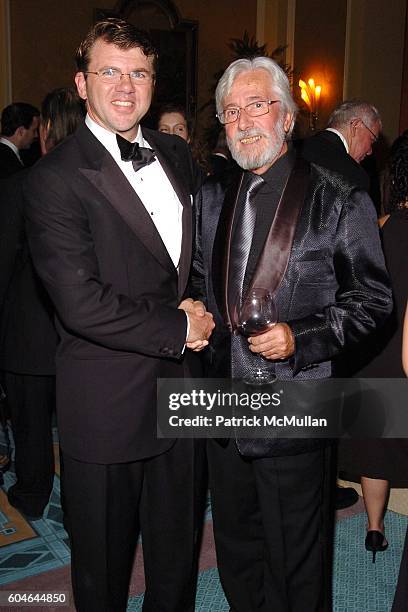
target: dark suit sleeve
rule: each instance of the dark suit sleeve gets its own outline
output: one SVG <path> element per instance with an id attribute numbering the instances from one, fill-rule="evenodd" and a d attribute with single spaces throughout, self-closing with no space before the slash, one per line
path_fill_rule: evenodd
<path id="1" fill-rule="evenodd" d="M 353 191 L 343 207 L 335 236 L 336 240 L 334 251 L 334 267 L 338 286 L 334 303 L 330 304 L 322 311 L 304 318 L 288 322 L 294 334 L 296 346 L 294 361 L 294 370 L 295 374 L 308 365 L 328 360 L 337 355 L 344 349 L 354 347 L 369 334 L 384 322 L 392 310 L 392 295 L 381 246 L 375 212 L 371 201 L 367 194 L 362 191 Z"/>
<path id="2" fill-rule="evenodd" d="M 150 299 L 131 300 L 128 296 L 115 293 L 111 285 L 102 282 L 88 216 L 79 199 L 65 179 L 46 166 L 40 164 L 30 175 L 25 187 L 27 226 L 30 247 L 34 263 L 55 307 L 62 324 L 73 334 L 108 348 L 129 352 L 136 352 L 155 357 L 180 357 L 185 343 L 187 324 L 185 313 L 173 307 L 158 303 Z"/>
<path id="3" fill-rule="evenodd" d="M 24 231 L 24 221 L 21 204 L 21 179 L 14 176 L 6 180 L 1 181 L 0 194 L 0 308 L 3 303 L 10 282 L 13 274 L 15 262 L 18 252 L 22 247 L 22 239 Z"/>

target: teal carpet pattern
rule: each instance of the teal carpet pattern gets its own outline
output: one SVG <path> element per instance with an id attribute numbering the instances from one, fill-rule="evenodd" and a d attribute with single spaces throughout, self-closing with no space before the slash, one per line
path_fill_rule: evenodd
<path id="1" fill-rule="evenodd" d="M 53 490 L 50 500 L 42 519 L 28 522 L 34 533 L 34 537 L 7 545 L 0 546 L 0 586 L 28 577 L 33 576 L 61 567 L 70 563 L 70 552 L 67 535 L 62 525 L 62 512 L 60 506 L 60 479 L 55 475 Z M 0 529 L 3 541 L 8 538 L 12 539 L 15 532 L 15 528 L 4 510 L 0 507 Z M 7 490 L 15 481 L 14 475 L 12 471 L 5 473 L 5 482 L 2 489 Z"/>
<path id="2" fill-rule="evenodd" d="M 366 526 L 366 519 L 363 513 L 338 521 L 336 527 L 333 596 L 333 612 L 389 612 L 392 604 L 408 519 L 408 517 L 389 511 L 386 518 L 386 530 L 390 545 L 387 551 L 377 554 L 376 563 L 372 564 L 372 556 L 364 549 L 364 537 Z M 217 569 L 213 568 L 199 574 L 196 604 L 196 612 L 228 612 L 229 608 L 220 583 Z M 130 598 L 127 612 L 140 612 L 142 609 L 143 595 Z"/>
<path id="3" fill-rule="evenodd" d="M 391 608 L 400 562 L 408 517 L 389 511 L 386 517 L 386 532 L 390 545 L 387 551 L 377 554 L 377 561 L 373 565 L 371 555 L 365 551 L 364 542 L 366 523 L 365 513 L 360 513 L 338 521 L 336 525 L 333 593 L 334 599 L 334 612 L 389 612 Z M 28 522 L 33 535 L 21 541 L 14 541 L 17 527 L 6 513 L 5 508 L 0 507 L 0 534 L 3 544 L 0 548 L 0 589 L 4 589 L 7 584 L 68 565 L 70 561 L 70 554 L 67 535 L 62 525 L 62 512 L 60 506 L 60 480 L 55 476 L 52 496 L 42 519 Z M 199 573 L 198 582 L 196 612 L 228 612 L 229 608 L 224 595 L 216 568 L 211 568 Z M 128 612 L 138 612 L 142 610 L 143 594 L 129 598 Z M 12 470 L 5 474 L 5 481 L 1 489 L 5 492 L 14 481 L 14 474 Z M 211 509 L 209 499 L 205 519 L 211 521 Z"/>

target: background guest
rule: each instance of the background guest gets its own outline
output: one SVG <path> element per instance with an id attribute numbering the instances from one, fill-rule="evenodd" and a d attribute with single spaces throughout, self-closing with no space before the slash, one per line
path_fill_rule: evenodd
<path id="1" fill-rule="evenodd" d="M 209 166 L 210 174 L 218 174 L 227 170 L 236 165 L 236 163 L 232 158 L 229 150 L 227 144 L 226 136 L 224 127 L 222 128 L 218 135 L 217 142 L 215 147 L 211 153 L 209 160 Z"/>
<path id="2" fill-rule="evenodd" d="M 189 143 L 191 142 L 191 122 L 187 118 L 186 110 L 181 106 L 173 104 L 169 104 L 161 107 L 159 112 L 157 126 L 158 131 L 165 133 L 179 136 Z"/>
<path id="3" fill-rule="evenodd" d="M 401 378 L 405 376 L 401 355 L 403 328 L 408 292 L 408 282 L 405 265 L 408 257 L 408 131 L 395 141 L 392 147 L 389 162 L 390 192 L 388 213 L 380 221 L 383 246 L 387 267 L 390 275 L 394 300 L 393 313 L 374 341 L 360 347 L 359 356 L 366 362 L 357 373 L 358 377 L 373 378 Z M 407 439 L 367 439 L 350 441 L 341 446 L 340 466 L 343 471 L 352 475 L 361 475 L 361 483 L 368 519 L 368 529 L 365 543 L 367 550 L 372 551 L 374 562 L 376 552 L 384 551 L 388 545 L 384 532 L 384 518 L 390 483 L 399 484 L 407 484 L 408 444 Z"/>
<path id="4" fill-rule="evenodd" d="M 39 518 L 47 505 L 53 484 L 54 464 L 51 423 L 52 414 L 55 404 L 55 354 L 57 338 L 53 322 L 53 307 L 34 270 L 29 251 L 24 225 L 23 184 L 30 169 L 4 180 L 4 188 L 0 196 L 0 301 L 2 305 L 0 320 L 0 367 L 4 373 L 15 446 L 15 470 L 17 481 L 7 491 L 9 503 L 30 518 Z M 47 95 L 42 104 L 40 132 L 41 150 L 45 154 L 75 130 L 83 117 L 81 100 L 73 89 L 57 89 Z"/>
<path id="5" fill-rule="evenodd" d="M 193 122 L 188 116 L 184 106 L 169 103 L 160 107 L 157 118 L 157 127 L 158 131 L 169 134 L 179 136 L 190 144 L 191 152 L 194 160 L 200 168 L 204 176 L 207 174 L 209 169 L 205 150 L 202 144 L 194 137 Z"/>
<path id="6" fill-rule="evenodd" d="M 14 103 L 4 108 L 1 118 L 0 157 L 0 178 L 6 178 L 23 169 L 24 165 L 19 152 L 29 148 L 38 135 L 39 115 L 39 110 L 30 104 L 22 103 Z"/>
<path id="7" fill-rule="evenodd" d="M 367 101 L 355 99 L 343 102 L 336 107 L 329 118 L 326 129 L 306 139 L 299 144 L 302 155 L 307 160 L 339 173 L 357 187 L 371 193 L 370 184 L 370 178 L 365 169 L 361 166 L 361 162 L 372 154 L 372 147 L 378 139 L 382 126 L 380 115 L 377 109 Z"/>
<path id="8" fill-rule="evenodd" d="M 359 100 L 344 101 L 332 112 L 326 129 L 298 143 L 301 154 L 305 159 L 336 172 L 358 188 L 368 191 L 370 184 L 369 176 L 361 166 L 360 163 L 366 156 L 371 154 L 373 144 L 377 139 L 381 129 L 381 120 L 378 110 L 372 105 L 367 102 Z M 358 494 L 352 487 L 345 488 L 337 486 L 334 501 L 336 509 L 343 509 L 352 505 L 358 501 Z M 342 355 L 335 360 L 335 371 L 337 376 L 344 376 L 349 374 L 349 358 Z"/>

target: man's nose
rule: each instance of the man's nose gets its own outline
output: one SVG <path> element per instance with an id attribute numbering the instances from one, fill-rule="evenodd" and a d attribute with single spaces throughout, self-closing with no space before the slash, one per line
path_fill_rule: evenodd
<path id="1" fill-rule="evenodd" d="M 134 85 L 131 78 L 129 74 L 122 73 L 120 79 L 119 83 L 117 84 L 117 88 L 121 91 L 133 91 L 134 89 Z"/>
<path id="2" fill-rule="evenodd" d="M 249 128 L 253 126 L 253 118 L 249 116 L 245 110 L 246 109 L 241 109 L 240 112 L 238 120 L 238 126 L 241 131 L 244 131 Z"/>

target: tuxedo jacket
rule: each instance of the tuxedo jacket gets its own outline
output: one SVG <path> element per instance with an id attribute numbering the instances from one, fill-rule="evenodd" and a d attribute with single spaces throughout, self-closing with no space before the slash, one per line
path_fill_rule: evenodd
<path id="1" fill-rule="evenodd" d="M 338 175 L 311 163 L 306 194 L 297 222 L 287 267 L 275 296 L 280 321 L 288 323 L 295 337 L 295 354 L 290 360 L 275 363 L 277 377 L 283 379 L 310 379 L 331 377 L 331 360 L 348 346 L 355 346 L 386 319 L 392 308 L 391 290 L 382 252 L 374 207 L 368 195 Z M 216 325 L 211 341 L 209 375 L 216 377 L 229 376 L 231 358 L 228 340 L 231 336 L 224 317 L 226 289 L 223 285 L 225 277 L 222 262 L 225 258 L 226 238 L 240 179 L 239 173 L 208 178 L 197 197 L 197 243 L 194 264 L 193 286 L 195 295 L 206 296 L 208 309 L 214 314 Z M 257 258 L 261 253 L 263 245 L 253 245 L 251 249 L 258 248 Z M 276 228 L 283 233 L 285 228 Z M 252 258 L 252 250 L 247 261 Z"/>
<path id="2" fill-rule="evenodd" d="M 359 189 L 369 191 L 370 185 L 369 177 L 367 173 L 347 152 L 339 136 L 332 131 L 324 130 L 300 142 L 299 146 L 302 157 L 308 161 L 317 164 L 342 175 L 342 177 Z"/>
<path id="3" fill-rule="evenodd" d="M 168 439 L 156 439 L 156 380 L 160 377 L 184 376 L 182 356 L 187 328 L 185 313 L 177 308 L 185 289 L 190 271 L 192 243 L 192 197 L 196 177 L 188 146 L 182 139 L 146 129 L 142 133 L 156 153 L 183 206 L 182 224 L 183 235 L 178 273 L 147 211 L 112 157 L 86 126 L 82 125 L 75 134 L 53 150 L 31 170 L 26 186 L 28 235 L 34 263 L 55 307 L 57 329 L 60 336 L 56 360 L 58 424 L 63 452 L 79 460 L 105 464 L 132 461 L 162 453 L 174 443 Z"/>
<path id="4" fill-rule="evenodd" d="M 9 146 L 5 145 L 4 143 L 0 143 L 0 179 L 5 179 L 24 168 L 23 164 L 21 163 L 16 155 Z"/>
<path id="5" fill-rule="evenodd" d="M 31 375 L 55 375 L 55 359 L 57 336 L 54 324 L 53 306 L 34 268 L 29 250 L 24 221 L 23 185 L 30 170 L 24 170 L 3 182 L 3 188 L 0 192 L 0 369 L 18 374 Z"/>

